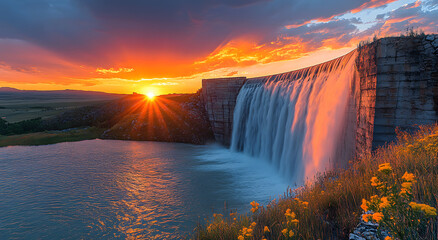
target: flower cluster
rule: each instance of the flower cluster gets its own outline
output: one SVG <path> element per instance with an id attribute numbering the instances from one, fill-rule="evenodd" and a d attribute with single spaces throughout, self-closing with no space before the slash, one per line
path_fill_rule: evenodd
<path id="1" fill-rule="evenodd" d="M 223 223 L 223 215 L 221 214 L 214 213 L 213 216 L 213 220 L 207 227 L 207 231 L 211 231 L 213 227 L 216 227 L 214 226 L 220 224 L 218 223 Z"/>
<path id="2" fill-rule="evenodd" d="M 392 169 L 389 163 L 386 163 L 379 165 L 379 167 L 378 171 L 383 173 L 386 174 L 390 173 L 392 170 Z"/>
<path id="3" fill-rule="evenodd" d="M 299 222 L 300 221 L 296 218 L 296 214 L 293 212 L 288 208 L 284 214 L 286 218 L 286 223 L 285 227 L 282 231 L 282 234 L 287 238 L 291 238 L 294 236 L 295 236 L 294 228 L 296 228 Z"/>
<path id="4" fill-rule="evenodd" d="M 307 209 L 309 204 L 307 201 L 302 201 L 298 198 L 294 198 L 294 200 L 295 200 L 301 205 L 303 205 L 301 206 L 305 209 Z"/>
<path id="5" fill-rule="evenodd" d="M 250 226 L 247 228 L 248 227 L 243 227 L 242 230 L 240 230 L 238 238 L 238 240 L 245 240 L 247 238 L 251 238 L 253 236 L 253 232 L 256 225 L 255 221 L 254 223 L 253 221 Z"/>
<path id="6" fill-rule="evenodd" d="M 436 209 L 430 206 L 429 205 L 412 202 L 409 203 L 409 204 L 413 210 L 418 211 L 420 211 L 424 213 L 425 215 L 430 217 L 437 216 L 437 212 Z"/>
<path id="7" fill-rule="evenodd" d="M 428 205 L 413 202 L 413 187 L 416 182 L 414 174 L 406 172 L 400 179 L 396 178 L 391 166 L 389 163 L 380 164 L 377 175 L 371 178 L 371 185 L 377 189 L 380 194 L 371 196 L 369 200 L 363 199 L 361 207 L 366 213 L 362 215 L 362 219 L 366 222 L 370 221 L 379 223 L 379 228 L 382 227 L 390 231 L 392 235 L 402 239 L 408 236 L 416 239 L 419 235 L 418 230 L 421 223 L 428 217 L 436 216 L 436 209 Z"/>
<path id="8" fill-rule="evenodd" d="M 405 147 L 405 152 L 428 152 L 433 154 L 434 153 L 438 152 L 438 131 L 434 133 L 429 135 L 427 135 L 417 141 L 413 142 Z"/>
<path id="9" fill-rule="evenodd" d="M 252 207 L 251 210 L 251 212 L 255 213 L 259 208 L 259 206 L 260 204 L 254 201 L 250 203 Z"/>

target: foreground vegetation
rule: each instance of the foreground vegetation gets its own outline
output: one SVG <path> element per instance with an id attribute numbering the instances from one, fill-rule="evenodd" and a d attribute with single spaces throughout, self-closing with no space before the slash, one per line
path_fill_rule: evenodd
<path id="1" fill-rule="evenodd" d="M 384 227 L 391 235 L 393 239 L 438 239 L 438 220 L 436 213 L 438 194 L 438 125 L 419 128 L 418 132 L 411 134 L 398 132 L 398 142 L 379 149 L 374 153 L 361 159 L 351 162 L 348 169 L 328 172 L 318 177 L 314 184 L 305 186 L 294 191 L 288 191 L 281 199 L 273 201 L 266 206 L 261 206 L 255 202 L 251 203 L 252 208 L 250 214 L 241 214 L 231 213 L 228 217 L 217 213 L 204 225 L 199 225 L 196 230 L 194 239 L 348 239 L 348 235 L 352 232 L 359 222 L 362 214 L 367 210 L 374 210 L 362 216 L 367 221 L 380 222 L 380 228 Z"/>
<path id="2" fill-rule="evenodd" d="M 93 127 L 86 127 L 88 128 L 70 129 L 59 131 L 48 131 L 8 136 L 0 136 L 0 147 L 19 145 L 42 145 L 58 143 L 63 142 L 68 142 L 85 140 L 94 139 L 98 138 L 102 133 L 104 129 Z"/>

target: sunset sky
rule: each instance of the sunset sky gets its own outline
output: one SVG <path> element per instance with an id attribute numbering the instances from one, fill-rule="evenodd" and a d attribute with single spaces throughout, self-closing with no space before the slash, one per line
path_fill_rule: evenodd
<path id="1" fill-rule="evenodd" d="M 205 78 L 235 76 L 260 76 L 288 71 L 319 63 L 342 55 L 352 50 L 360 40 L 370 39 L 375 35 L 382 37 L 400 34 L 410 27 L 429 33 L 438 33 L 438 0 L 417 1 L 413 0 L 288 0 L 128 0 L 124 1 L 106 0 L 0 0 L 0 87 L 40 90 L 74 89 L 124 93 L 153 91 L 158 94 L 194 92 L 201 87 L 201 80 Z"/>

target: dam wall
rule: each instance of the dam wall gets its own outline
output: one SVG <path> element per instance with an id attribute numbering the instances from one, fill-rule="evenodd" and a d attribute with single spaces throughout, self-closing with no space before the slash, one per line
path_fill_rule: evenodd
<path id="1" fill-rule="evenodd" d="M 236 77 L 232 78 L 203 79 L 202 84 L 202 98 L 204 102 L 206 110 L 214 135 L 216 141 L 229 147 L 231 139 L 233 120 L 233 114 L 236 103 L 237 96 L 241 88 L 246 81 L 246 77 Z"/>
<path id="2" fill-rule="evenodd" d="M 403 131 L 415 130 L 417 125 L 437 123 L 438 116 L 438 35 L 428 35 L 416 37 L 394 37 L 381 39 L 376 42 L 359 48 L 356 63 L 360 79 L 357 101 L 358 110 L 357 119 L 356 153 L 359 156 L 396 139 L 396 128 Z"/>
<path id="3" fill-rule="evenodd" d="M 403 130 L 415 129 L 415 124 L 428 124 L 435 123 L 438 119 L 438 35 L 427 35 L 425 36 L 401 37 L 384 38 L 357 48 L 355 56 L 355 68 L 357 75 L 351 90 L 354 96 L 353 107 L 349 109 L 357 116 L 348 123 L 355 125 L 354 137 L 355 141 L 355 155 L 360 156 L 396 138 L 396 128 Z M 305 77 L 305 75 L 319 67 L 321 71 L 331 71 L 327 67 L 334 64 L 323 63 L 315 66 L 287 73 L 255 78 L 240 77 L 236 78 L 204 79 L 202 83 L 202 93 L 209 120 L 215 135 L 216 141 L 227 146 L 231 143 L 234 110 L 239 92 L 244 85 L 259 84 L 275 81 L 293 81 Z"/>

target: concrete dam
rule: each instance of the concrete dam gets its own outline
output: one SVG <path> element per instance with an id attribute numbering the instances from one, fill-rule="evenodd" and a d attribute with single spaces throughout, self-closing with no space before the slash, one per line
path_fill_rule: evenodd
<path id="1" fill-rule="evenodd" d="M 202 83 L 202 97 L 216 141 L 236 151 L 268 160 L 275 165 L 281 174 L 298 183 L 313 177 L 315 173 L 343 166 L 353 157 L 359 157 L 396 138 L 396 129 L 405 130 L 415 129 L 417 125 L 437 123 L 438 117 L 438 34 L 412 37 L 393 37 L 380 39 L 372 43 L 361 46 L 346 55 L 324 63 L 291 72 L 255 78 L 238 77 L 213 79 L 204 79 Z"/>

